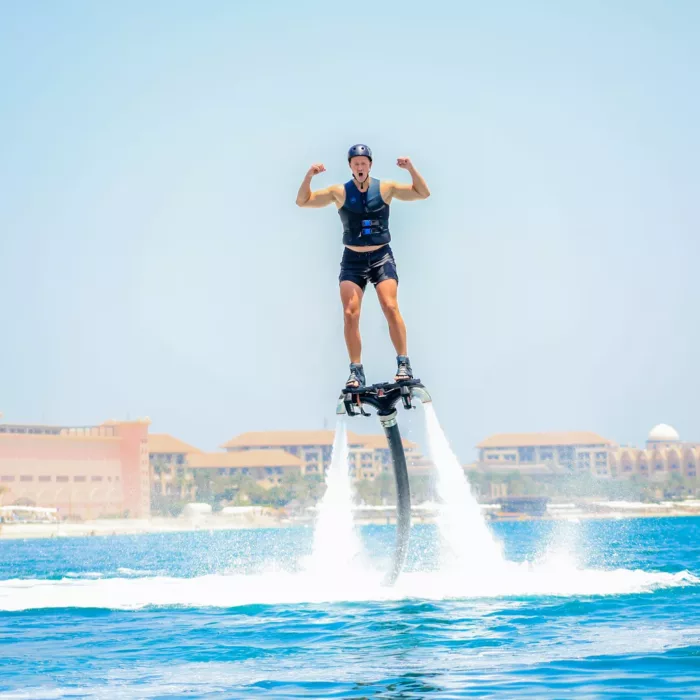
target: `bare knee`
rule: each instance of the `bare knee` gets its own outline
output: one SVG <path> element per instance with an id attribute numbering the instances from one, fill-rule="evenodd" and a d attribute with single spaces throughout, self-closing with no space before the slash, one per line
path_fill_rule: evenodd
<path id="1" fill-rule="evenodd" d="M 360 310 L 359 306 L 353 305 L 349 305 L 344 308 L 344 321 L 346 326 L 353 326 L 359 324 Z"/>
<path id="2" fill-rule="evenodd" d="M 382 301 L 381 305 L 383 312 L 387 318 L 398 318 L 400 314 L 398 306 L 398 302 L 394 299 Z"/>

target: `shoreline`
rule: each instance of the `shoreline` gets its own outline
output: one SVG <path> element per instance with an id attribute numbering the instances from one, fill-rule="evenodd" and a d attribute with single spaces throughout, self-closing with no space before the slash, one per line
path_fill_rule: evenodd
<path id="1" fill-rule="evenodd" d="M 215 516 L 195 520 L 179 518 L 153 518 L 149 520 L 97 520 L 78 523 L 5 523 L 0 525 L 0 540 L 35 539 L 51 539 L 71 537 L 101 537 L 185 532 L 260 529 L 273 529 L 295 527 L 312 527 L 314 519 L 309 517 L 283 518 L 262 515 L 247 519 L 243 522 Z M 628 511 L 594 512 L 581 512 L 540 516 L 514 514 L 506 517 L 485 518 L 488 523 L 537 521 L 566 522 L 580 522 L 586 520 L 622 520 L 644 518 L 671 518 L 700 516 L 700 511 L 687 512 L 676 508 L 671 512 Z M 396 521 L 395 515 L 387 513 L 379 516 L 355 518 L 356 526 L 371 525 L 394 525 Z M 415 512 L 412 519 L 413 524 L 434 524 L 435 517 Z"/>

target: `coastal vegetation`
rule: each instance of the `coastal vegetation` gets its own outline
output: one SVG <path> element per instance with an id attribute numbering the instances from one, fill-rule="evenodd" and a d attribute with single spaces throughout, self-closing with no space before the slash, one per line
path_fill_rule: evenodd
<path id="1" fill-rule="evenodd" d="M 649 502 L 664 500 L 678 500 L 700 496 L 700 488 L 697 482 L 674 474 L 665 482 L 654 482 L 634 476 L 624 480 L 597 479 L 587 474 L 560 475 L 549 477 L 536 477 L 515 471 L 506 475 L 471 472 L 468 476 L 473 490 L 481 502 L 488 502 L 502 496 L 533 496 L 546 497 L 554 501 L 583 499 L 618 500 Z M 156 488 L 152 498 L 152 509 L 155 514 L 178 516 L 186 503 L 195 500 L 208 503 L 217 511 L 226 506 L 254 505 L 301 510 L 317 503 L 326 491 L 322 475 L 285 474 L 280 484 L 267 489 L 248 476 L 210 476 L 196 473 L 192 484 L 179 483 L 175 493 L 167 494 Z M 393 505 L 396 501 L 395 482 L 391 472 L 383 472 L 376 479 L 355 481 L 355 503 L 370 505 Z M 414 504 L 438 500 L 434 480 L 430 475 L 411 476 L 411 495 Z"/>

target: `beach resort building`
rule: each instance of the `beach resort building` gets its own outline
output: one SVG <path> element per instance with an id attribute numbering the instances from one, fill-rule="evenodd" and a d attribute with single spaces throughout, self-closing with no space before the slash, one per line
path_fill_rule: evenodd
<path id="1" fill-rule="evenodd" d="M 537 476 L 578 473 L 587 473 L 598 478 L 623 479 L 633 477 L 663 482 L 674 474 L 687 479 L 697 479 L 700 472 L 700 443 L 683 442 L 675 429 L 665 424 L 660 424 L 651 429 L 644 448 L 619 445 L 595 433 L 582 431 L 514 434 L 497 434 L 486 439 L 477 445 L 479 456 L 472 468 L 482 472 L 499 473 L 517 472 Z"/>
<path id="2" fill-rule="evenodd" d="M 229 453 L 242 453 L 254 450 L 281 450 L 300 460 L 302 474 L 323 474 L 330 465 L 335 431 L 329 430 L 301 431 L 264 431 L 242 433 L 221 446 Z M 382 472 L 391 469 L 391 459 L 388 444 L 384 435 L 362 435 L 348 431 L 349 464 L 353 475 L 357 480 L 374 479 Z M 419 457 L 418 446 L 409 440 L 403 440 L 408 462 Z"/>
<path id="3" fill-rule="evenodd" d="M 182 499 L 196 497 L 196 484 L 200 477 L 205 478 L 247 476 L 253 478 L 259 485 L 268 488 L 281 483 L 284 475 L 291 473 L 303 474 L 301 460 L 280 449 L 255 449 L 244 452 L 205 452 L 168 434 L 151 434 L 149 438 L 149 457 L 152 477 L 152 491 L 154 495 L 169 496 L 176 496 Z"/>
<path id="4" fill-rule="evenodd" d="M 493 435 L 478 444 L 479 456 L 476 466 L 480 471 L 491 472 L 505 472 L 514 471 L 534 475 L 561 474 L 575 472 L 588 472 L 600 476 L 610 476 L 610 453 L 616 447 L 612 441 L 592 432 L 574 431 L 576 432 L 554 432 Z"/>
<path id="5" fill-rule="evenodd" d="M 644 448 L 625 446 L 618 447 L 611 453 L 611 470 L 618 476 L 624 478 L 635 477 L 657 481 L 664 481 L 676 475 L 685 479 L 697 480 L 700 473 L 700 443 L 682 441 L 677 431 L 669 425 L 661 424 L 653 428 L 649 434 Z"/>
<path id="6" fill-rule="evenodd" d="M 60 517 L 92 518 L 127 514 L 131 517 L 144 518 L 150 516 L 150 479 L 147 448 L 149 418 L 132 421 L 108 421 L 100 425 L 80 427 L 0 424 L 0 505 L 16 504 L 57 508 Z"/>
<path id="7" fill-rule="evenodd" d="M 195 498 L 196 490 L 193 475 L 189 467 L 189 463 L 191 456 L 203 453 L 199 449 L 168 434 L 153 433 L 148 435 L 148 450 L 150 471 L 151 491 L 153 495 L 170 496 L 179 495 L 180 498 Z"/>
<path id="8" fill-rule="evenodd" d="M 282 450 L 252 450 L 245 452 L 218 452 L 195 454 L 189 456 L 189 464 L 194 474 L 199 473 L 211 476 L 247 476 L 252 478 L 261 486 L 268 488 L 282 483 L 285 475 L 293 474 L 302 475 L 302 464 L 300 459 Z"/>
<path id="9" fill-rule="evenodd" d="M 331 462 L 334 431 L 329 430 L 301 431 L 265 431 L 242 433 L 222 445 L 224 451 L 205 452 L 168 434 L 149 434 L 148 448 L 153 495 L 176 496 L 183 498 L 195 498 L 197 477 L 250 476 L 261 486 L 268 488 L 282 483 L 284 475 L 292 473 L 323 475 Z M 383 472 L 391 469 L 391 455 L 386 438 L 382 435 L 361 435 L 348 432 L 348 456 L 352 477 L 362 480 L 372 480 Z M 425 461 L 420 455 L 414 442 L 403 440 L 409 463 L 424 466 Z"/>

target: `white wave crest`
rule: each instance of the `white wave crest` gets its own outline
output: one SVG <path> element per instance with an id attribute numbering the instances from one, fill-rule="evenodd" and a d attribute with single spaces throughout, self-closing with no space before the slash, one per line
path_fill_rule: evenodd
<path id="1" fill-rule="evenodd" d="M 549 563 L 538 566 L 508 563 L 506 575 L 481 575 L 459 577 L 439 572 L 405 573 L 393 587 L 382 586 L 383 573 L 356 570 L 341 580 L 320 579 L 312 573 L 215 574 L 191 578 L 157 577 L 129 578 L 107 578 L 95 580 L 62 579 L 57 581 L 22 579 L 0 581 L 0 610 L 7 611 L 53 608 L 97 608 L 129 610 L 155 606 L 212 607 L 233 607 L 257 604 L 294 604 L 400 600 L 407 598 L 432 600 L 481 598 L 486 599 L 526 596 L 585 596 L 645 593 L 660 589 L 700 584 L 700 578 L 688 572 L 670 573 L 620 569 L 614 570 L 578 569 Z"/>

